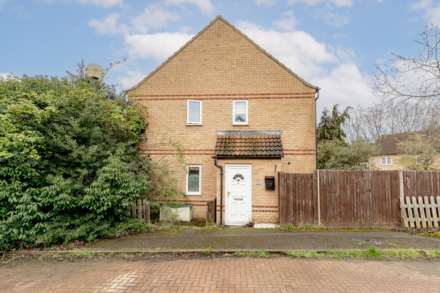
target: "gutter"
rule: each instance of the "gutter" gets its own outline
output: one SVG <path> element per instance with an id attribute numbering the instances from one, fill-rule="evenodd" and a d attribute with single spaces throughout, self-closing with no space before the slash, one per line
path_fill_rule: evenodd
<path id="1" fill-rule="evenodd" d="M 315 165 L 317 168 L 317 153 L 318 149 L 317 134 L 317 102 L 319 98 L 320 94 L 320 88 L 318 88 L 316 89 L 315 98 Z"/>
<path id="2" fill-rule="evenodd" d="M 214 158 L 213 156 L 215 168 L 216 166 L 220 171 L 220 225 L 223 225 L 223 178 L 224 174 L 223 167 L 217 164 L 217 158 L 215 155 Z M 215 212 L 216 214 L 217 210 L 217 208 Z"/>

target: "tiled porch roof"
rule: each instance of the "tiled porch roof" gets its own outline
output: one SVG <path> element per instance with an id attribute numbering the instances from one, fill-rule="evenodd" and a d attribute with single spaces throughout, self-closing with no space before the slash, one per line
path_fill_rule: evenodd
<path id="1" fill-rule="evenodd" d="M 263 159 L 278 159 L 283 157 L 283 150 L 281 138 L 282 131 L 217 131 L 216 150 L 216 157 L 220 159 L 225 159 L 229 158 L 234 159 L 246 158 Z"/>

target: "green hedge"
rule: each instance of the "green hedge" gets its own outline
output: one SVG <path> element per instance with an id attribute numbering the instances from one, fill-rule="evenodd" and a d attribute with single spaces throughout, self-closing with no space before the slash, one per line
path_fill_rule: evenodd
<path id="1" fill-rule="evenodd" d="M 121 227 L 129 229 L 132 222 L 128 219 L 127 208 L 130 202 L 144 196 L 148 191 L 149 162 L 138 157 L 137 146 L 145 129 L 145 123 L 140 109 L 120 101 L 112 99 L 108 89 L 95 81 L 81 80 L 73 82 L 63 79 L 50 79 L 43 77 L 24 77 L 18 80 L 0 81 L 0 250 L 58 244 L 74 240 L 90 241 L 99 237 L 107 237 L 116 232 L 121 233 Z"/>

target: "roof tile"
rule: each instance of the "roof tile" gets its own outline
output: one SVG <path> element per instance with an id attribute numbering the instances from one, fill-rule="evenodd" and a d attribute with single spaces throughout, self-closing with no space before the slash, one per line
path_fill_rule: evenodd
<path id="1" fill-rule="evenodd" d="M 221 131 L 217 133 L 216 152 L 216 158 L 271 158 L 278 159 L 283 157 L 283 150 L 281 138 L 281 131 Z"/>

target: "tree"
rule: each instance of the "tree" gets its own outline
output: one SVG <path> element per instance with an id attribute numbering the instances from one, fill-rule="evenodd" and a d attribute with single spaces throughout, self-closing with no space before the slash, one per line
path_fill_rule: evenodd
<path id="1" fill-rule="evenodd" d="M 324 109 L 317 130 L 317 139 L 318 143 L 327 141 L 344 143 L 346 136 L 343 126 L 346 121 L 350 119 L 349 111 L 351 107 L 347 107 L 343 112 L 339 112 L 338 105 L 334 105 L 330 115 L 328 109 Z"/>
<path id="2" fill-rule="evenodd" d="M 371 147 L 367 142 L 360 140 L 348 144 L 346 140 L 346 135 L 343 125 L 350 120 L 350 107 L 347 107 L 342 113 L 338 109 L 338 105 L 334 105 L 330 114 L 327 109 L 324 110 L 317 130 L 317 167 L 320 169 L 361 169 L 365 168 L 365 164 L 362 164 L 368 161 L 369 154 L 371 153 Z"/>
<path id="3" fill-rule="evenodd" d="M 407 140 L 400 143 L 399 147 L 404 154 L 400 159 L 400 163 L 407 168 L 413 170 L 432 170 L 434 161 L 439 154 L 440 146 L 440 142 L 437 133 L 431 134 L 433 133 L 417 133 L 411 137 Z"/>
<path id="4" fill-rule="evenodd" d="M 319 169 L 329 169 L 352 170 L 362 170 L 367 168 L 367 163 L 370 156 L 373 151 L 372 145 L 364 141 L 357 141 L 350 144 L 345 144 L 327 141 L 329 142 L 322 142 L 318 144 L 317 155 L 317 164 Z"/>
<path id="5" fill-rule="evenodd" d="M 401 100 L 416 100 L 438 98 L 440 97 L 440 31 L 436 26 L 427 27 L 416 42 L 421 48 L 420 54 L 415 57 L 409 57 L 394 53 L 390 63 L 377 67 L 376 86 L 378 93 L 389 98 Z"/>
<path id="6" fill-rule="evenodd" d="M 350 111 L 350 120 L 344 125 L 344 129 L 347 134 L 348 141 L 354 141 L 360 139 L 373 142 L 377 141 L 382 135 L 400 133 L 420 131 L 437 128 L 440 126 L 440 102 L 433 99 L 427 99 L 415 101 L 411 100 L 403 100 L 383 99 L 379 102 L 369 107 L 359 107 L 355 108 Z"/>
<path id="7" fill-rule="evenodd" d="M 17 247 L 43 246 L 63 243 L 74 240 L 88 241 L 100 237 L 107 237 L 129 227 L 130 220 L 127 213 L 128 205 L 135 200 L 146 196 L 149 189 L 149 162 L 138 156 L 137 147 L 142 138 L 145 128 L 142 109 L 116 100 L 109 99 L 107 88 L 98 86 L 85 79 L 74 80 L 40 77 L 24 77 L 17 80 L 0 81 L 0 251 Z"/>

